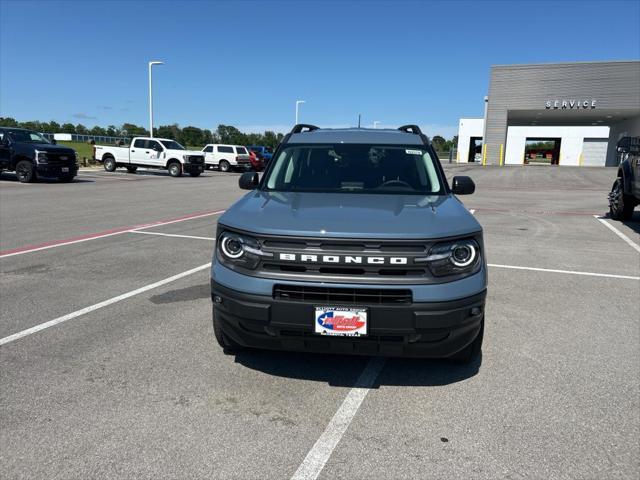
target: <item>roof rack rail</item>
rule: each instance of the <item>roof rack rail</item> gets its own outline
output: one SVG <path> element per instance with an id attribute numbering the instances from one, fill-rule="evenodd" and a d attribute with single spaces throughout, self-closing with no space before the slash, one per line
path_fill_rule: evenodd
<path id="1" fill-rule="evenodd" d="M 408 124 L 410 125 L 406 125 L 398 127 L 398 130 L 408 133 L 419 134 L 417 135 L 422 135 L 421 129 L 416 125 L 414 125 Z"/>
<path id="2" fill-rule="evenodd" d="M 304 129 L 309 132 L 320 129 L 317 126 L 308 124 L 295 124 L 293 128 L 290 133 L 292 134 L 299 133 L 303 132 Z"/>

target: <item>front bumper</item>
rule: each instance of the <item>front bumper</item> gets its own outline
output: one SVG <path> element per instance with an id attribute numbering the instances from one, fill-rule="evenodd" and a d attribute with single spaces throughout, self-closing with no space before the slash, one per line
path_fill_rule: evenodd
<path id="1" fill-rule="evenodd" d="M 270 349 L 372 355 L 444 358 L 453 355 L 471 343 L 479 333 L 483 322 L 486 290 L 463 299 L 441 302 L 423 302 L 404 305 L 357 305 L 369 308 L 369 332 L 367 336 L 358 338 L 318 336 L 313 333 L 314 311 L 315 304 L 277 299 L 270 296 L 250 294 L 230 289 L 212 280 L 211 289 L 213 304 L 213 314 L 219 322 L 225 334 L 242 346 Z"/>
<path id="2" fill-rule="evenodd" d="M 48 177 L 55 177 L 71 175 L 76 175 L 79 168 L 77 164 L 73 165 L 57 165 L 41 164 L 37 164 L 35 168 L 36 172 L 39 176 Z M 63 171 L 64 169 L 68 169 L 68 171 Z"/>
<path id="3" fill-rule="evenodd" d="M 204 164 L 183 163 L 183 171 L 186 173 L 200 172 L 204 172 Z"/>

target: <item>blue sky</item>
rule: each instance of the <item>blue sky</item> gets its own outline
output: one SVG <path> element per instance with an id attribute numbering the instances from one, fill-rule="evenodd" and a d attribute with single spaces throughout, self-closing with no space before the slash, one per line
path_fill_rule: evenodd
<path id="1" fill-rule="evenodd" d="M 355 125 L 360 112 L 366 127 L 376 120 L 388 126 L 417 122 L 431 135 L 454 136 L 459 117 L 481 117 L 491 64 L 603 60 L 632 60 L 640 58 L 640 2 L 536 1 L 465 2 L 343 1 L 307 2 L 301 1 L 167 2 L 145 1 L 24 1 L 0 0 L 0 116 L 9 116 L 22 120 L 50 120 L 104 126 L 129 122 L 148 126 L 147 61 L 157 59 L 167 62 L 154 73 L 155 125 L 175 123 L 213 129 L 220 123 L 234 125 L 245 131 L 288 130 L 294 121 L 295 99 L 304 99 L 299 120 L 324 126 Z"/>

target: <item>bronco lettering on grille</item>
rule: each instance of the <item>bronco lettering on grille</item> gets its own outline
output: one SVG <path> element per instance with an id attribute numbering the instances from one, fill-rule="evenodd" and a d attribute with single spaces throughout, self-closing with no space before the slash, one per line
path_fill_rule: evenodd
<path id="1" fill-rule="evenodd" d="M 278 257 L 280 261 L 310 263 L 346 264 L 361 264 L 382 265 L 386 264 L 397 265 L 404 265 L 408 264 L 408 258 L 406 257 L 359 256 L 325 255 L 306 254 L 280 253 Z"/>

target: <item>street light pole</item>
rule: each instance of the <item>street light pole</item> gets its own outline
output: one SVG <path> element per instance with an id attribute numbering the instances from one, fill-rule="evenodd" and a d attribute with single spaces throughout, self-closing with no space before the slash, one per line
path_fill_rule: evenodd
<path id="1" fill-rule="evenodd" d="M 298 124 L 299 112 L 299 105 L 305 103 L 307 103 L 303 100 L 297 100 L 296 102 L 295 121 L 296 126 Z"/>
<path id="2" fill-rule="evenodd" d="M 153 137 L 153 106 L 152 83 L 152 65 L 163 65 L 163 62 L 157 61 L 152 61 L 148 63 L 149 88 L 149 124 L 150 128 L 149 130 L 151 139 Z"/>

